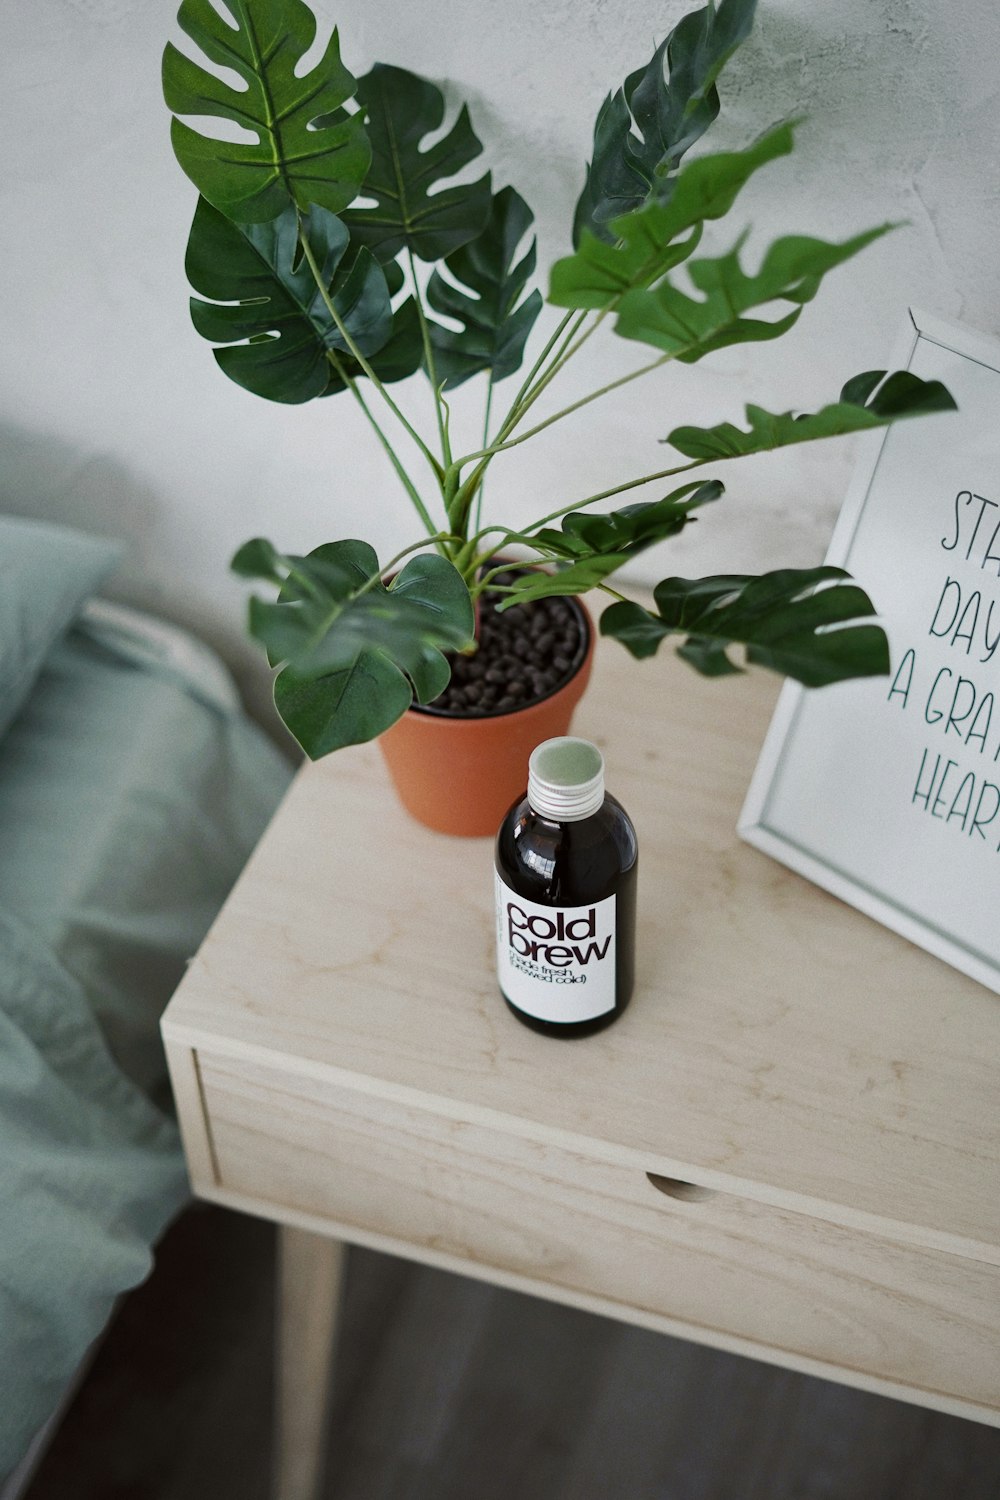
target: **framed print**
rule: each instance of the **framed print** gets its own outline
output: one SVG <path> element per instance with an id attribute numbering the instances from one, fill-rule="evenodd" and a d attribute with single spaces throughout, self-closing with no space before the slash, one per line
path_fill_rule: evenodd
<path id="1" fill-rule="evenodd" d="M 996 991 L 1000 985 L 1000 341 L 911 309 L 892 367 L 946 383 L 959 410 L 864 434 L 858 464 L 825 561 L 848 569 L 872 597 L 890 642 L 891 674 L 809 691 L 789 682 L 782 691 L 737 827 L 742 838 Z"/>

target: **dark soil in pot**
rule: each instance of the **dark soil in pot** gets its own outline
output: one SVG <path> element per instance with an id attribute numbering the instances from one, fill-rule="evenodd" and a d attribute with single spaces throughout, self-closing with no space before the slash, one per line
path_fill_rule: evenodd
<path id="1" fill-rule="evenodd" d="M 472 656 L 448 653 L 453 675 L 447 688 L 433 703 L 418 711 L 454 717 L 488 717 L 515 711 L 547 698 L 570 680 L 583 661 L 588 646 L 588 626 L 579 607 L 566 598 L 547 598 L 515 606 L 499 614 L 488 595 L 483 601 L 478 628 L 479 650 Z M 509 583 L 513 575 L 498 575 L 497 583 Z"/>

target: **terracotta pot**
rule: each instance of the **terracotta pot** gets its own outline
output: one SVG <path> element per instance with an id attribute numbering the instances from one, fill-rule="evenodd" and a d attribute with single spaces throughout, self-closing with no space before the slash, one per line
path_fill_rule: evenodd
<path id="1" fill-rule="evenodd" d="M 579 611 L 586 641 L 578 668 L 568 682 L 544 699 L 520 709 L 468 719 L 413 707 L 378 740 L 402 803 L 417 820 L 438 832 L 464 836 L 492 836 L 512 803 L 526 789 L 528 757 L 537 744 L 548 738 L 568 733 L 572 715 L 590 676 L 596 634 L 589 614 L 578 598 L 570 601 Z"/>

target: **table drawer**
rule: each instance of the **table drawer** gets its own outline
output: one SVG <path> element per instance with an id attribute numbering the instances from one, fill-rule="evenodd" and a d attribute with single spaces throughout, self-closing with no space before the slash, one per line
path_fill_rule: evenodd
<path id="1" fill-rule="evenodd" d="M 199 1191 L 280 1217 L 297 1214 L 348 1239 L 391 1244 L 403 1251 L 608 1313 L 987 1421 L 1000 1422 L 1000 1267 L 907 1245 L 726 1194 L 697 1195 L 636 1168 L 337 1084 L 200 1052 L 197 1058 L 215 1182 L 195 1182 Z"/>

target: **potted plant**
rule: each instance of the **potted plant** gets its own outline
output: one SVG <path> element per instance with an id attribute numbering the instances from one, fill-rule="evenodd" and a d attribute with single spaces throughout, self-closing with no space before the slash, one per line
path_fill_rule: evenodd
<path id="1" fill-rule="evenodd" d="M 945 387 L 904 372 L 870 371 L 848 380 L 836 401 L 811 414 L 746 408 L 746 425 L 678 426 L 666 436 L 675 459 L 518 527 L 483 518 L 483 478 L 503 453 L 667 362 L 693 363 L 726 345 L 776 339 L 792 327 L 827 275 L 893 226 L 884 224 L 833 243 L 806 234 L 779 237 L 751 270 L 741 237 L 722 255 L 698 255 L 704 225 L 729 213 L 749 177 L 793 148 L 794 123 L 781 123 L 744 149 L 684 158 L 719 114 L 718 75 L 752 27 L 755 0 L 721 0 L 690 13 L 601 106 L 569 251 L 551 267 L 547 293 L 553 323 L 505 413 L 492 417 L 494 389 L 518 371 L 544 300 L 529 285 L 536 266 L 529 207 L 511 186 L 495 191 L 488 173 L 469 183 L 451 180 L 482 151 L 465 106 L 442 136 L 444 98 L 434 83 L 382 63 L 357 80 L 343 66 L 336 30 L 319 62 L 298 77 L 295 69 L 315 38 L 315 19 L 303 0 L 222 0 L 231 23 L 204 0 L 182 0 L 178 23 L 207 60 L 240 75 L 240 91 L 170 43 L 162 70 L 176 156 L 200 192 L 187 250 L 192 320 L 227 376 L 262 398 L 294 404 L 347 392 L 365 414 L 420 523 L 416 539 L 384 563 L 362 539 L 333 540 L 300 557 L 257 538 L 238 550 L 232 568 L 278 587 L 275 600 L 250 600 L 250 629 L 278 670 L 273 689 L 278 713 L 309 757 L 386 734 L 385 745 L 450 729 L 457 746 L 429 751 L 440 785 L 426 796 L 402 787 L 411 811 L 448 831 L 490 832 L 522 782 L 526 747 L 569 726 L 544 722 L 539 709 L 572 701 L 589 666 L 588 617 L 565 601 L 595 588 L 615 596 L 599 627 L 640 658 L 678 634 L 680 656 L 708 676 L 740 671 L 729 650 L 742 645 L 748 660 L 815 686 L 889 670 L 887 643 L 868 597 L 843 571 L 826 567 L 660 581 L 650 609 L 611 588 L 611 575 L 648 546 L 677 534 L 724 490 L 704 469 L 746 454 L 855 431 L 954 406 Z M 635 370 L 544 416 L 536 403 L 594 334 L 612 332 L 646 349 Z M 462 452 L 451 430 L 448 392 L 472 376 L 485 379 L 485 436 Z M 428 376 L 433 420 L 422 433 L 389 389 L 420 369 Z M 216 115 L 252 131 L 253 143 L 213 139 L 180 117 Z M 488 771 L 487 787 L 471 791 L 471 824 L 456 805 L 477 764 Z M 591 507 L 653 484 L 655 497 L 597 513 Z M 514 734 L 514 769 L 500 770 L 495 745 Z"/>

